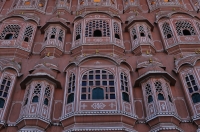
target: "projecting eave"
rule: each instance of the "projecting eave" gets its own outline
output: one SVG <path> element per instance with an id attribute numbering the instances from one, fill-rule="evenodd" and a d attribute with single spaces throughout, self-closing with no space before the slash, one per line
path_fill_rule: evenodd
<path id="1" fill-rule="evenodd" d="M 164 71 L 150 71 L 148 72 L 147 72 L 139 77 L 135 82 L 134 87 L 139 87 L 141 82 L 147 78 L 151 77 L 162 76 L 167 79 L 170 83 L 170 85 L 174 86 L 176 82 L 176 79 L 174 78 L 168 73 Z"/>
<path id="2" fill-rule="evenodd" d="M 41 75 L 35 74 L 31 74 L 33 75 L 28 75 L 20 84 L 21 88 L 24 89 L 25 89 L 27 84 L 31 81 L 37 79 L 44 79 L 50 82 L 51 83 L 53 83 L 56 87 L 57 88 L 62 89 L 61 83 L 55 79 L 51 76 L 47 74 L 39 74 Z"/>

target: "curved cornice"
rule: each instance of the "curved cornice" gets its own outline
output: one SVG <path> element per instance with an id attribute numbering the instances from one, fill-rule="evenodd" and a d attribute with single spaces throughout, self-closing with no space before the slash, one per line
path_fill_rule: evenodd
<path id="1" fill-rule="evenodd" d="M 83 62 L 89 59 L 94 58 L 102 58 L 110 60 L 116 64 L 117 65 L 126 64 L 124 65 L 128 66 L 129 70 L 132 71 L 133 71 L 133 70 L 132 66 L 128 63 L 127 63 L 125 59 L 115 57 L 107 55 L 101 54 L 92 54 L 94 55 L 89 55 L 81 57 L 71 62 L 64 68 L 64 72 L 66 72 L 66 71 L 71 65 L 75 65 L 78 66 Z"/>
<path id="2" fill-rule="evenodd" d="M 183 12 L 177 11 L 172 12 L 166 11 L 161 12 L 163 11 L 159 12 L 158 12 L 156 16 L 156 20 L 155 23 L 158 23 L 159 20 L 163 18 L 169 18 L 169 19 L 175 14 L 184 14 L 188 15 L 192 17 L 196 17 L 196 18 L 200 19 L 199 17 L 190 12 L 181 11 Z"/>
<path id="3" fill-rule="evenodd" d="M 19 64 L 13 60 L 0 58 L 0 70 L 2 71 L 6 69 L 12 69 L 16 71 L 18 77 L 22 75 L 23 74 L 19 72 L 21 72 L 21 68 L 20 64 Z"/>
<path id="4" fill-rule="evenodd" d="M 176 60 L 175 63 L 175 69 L 172 71 L 176 71 L 174 72 L 178 73 L 181 67 L 185 65 L 192 66 L 192 67 L 195 66 L 196 63 L 199 59 L 200 61 L 200 55 L 198 54 L 194 54 L 192 55 L 186 56 L 182 58 Z"/>
<path id="5" fill-rule="evenodd" d="M 40 22 L 40 18 L 35 16 L 36 15 L 24 14 L 11 14 L 13 15 L 8 15 L 1 18 L 0 17 L 0 22 L 1 22 L 7 19 L 15 17 L 19 17 L 22 18 L 27 21 L 29 20 L 33 21 L 37 23 L 37 25 L 40 25 L 39 20 Z"/>

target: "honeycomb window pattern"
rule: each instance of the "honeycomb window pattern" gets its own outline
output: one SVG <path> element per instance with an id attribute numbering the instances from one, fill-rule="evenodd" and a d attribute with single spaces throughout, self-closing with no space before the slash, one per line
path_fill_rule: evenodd
<path id="1" fill-rule="evenodd" d="M 145 35 L 144 27 L 143 26 L 139 26 L 139 30 L 141 38 L 142 37 L 146 36 Z"/>
<path id="2" fill-rule="evenodd" d="M 137 39 L 137 35 L 136 30 L 137 29 L 133 28 L 131 33 L 132 33 L 133 38 L 134 40 Z"/>
<path id="3" fill-rule="evenodd" d="M 75 32 L 75 38 L 76 40 L 78 35 L 79 36 L 80 36 L 81 32 L 81 31 L 82 26 L 80 22 L 79 24 L 77 24 Z M 78 37 L 79 38 L 81 37 Z"/>
<path id="4" fill-rule="evenodd" d="M 175 23 L 177 34 L 180 36 L 184 36 L 184 30 L 186 30 L 190 32 L 190 35 L 196 35 L 195 31 L 191 23 L 187 21 L 185 21 L 181 20 L 183 21 L 178 21 Z"/>
<path id="5" fill-rule="evenodd" d="M 158 98 L 158 100 L 165 100 L 163 95 L 164 93 L 163 92 L 162 83 L 159 81 L 157 81 L 154 83 L 156 91 Z"/>
<path id="6" fill-rule="evenodd" d="M 12 40 L 13 39 L 17 39 L 20 31 L 20 26 L 18 25 L 13 24 L 5 26 L 0 36 L 0 39 L 3 40 L 5 39 L 6 35 L 10 33 L 13 34 Z"/>
<path id="7" fill-rule="evenodd" d="M 95 30 L 100 30 L 102 32 L 102 36 L 105 37 L 110 37 L 110 28 L 108 22 L 107 22 L 104 20 L 91 20 L 93 21 L 89 21 L 86 25 L 85 32 L 85 37 L 93 37 L 93 34 Z"/>
<path id="8" fill-rule="evenodd" d="M 51 96 L 51 91 L 50 86 L 47 86 L 45 89 L 44 99 L 44 103 L 47 107 L 49 105 L 49 101 Z"/>
<path id="9" fill-rule="evenodd" d="M 95 96 L 91 95 L 93 94 L 93 90 L 97 89 L 101 89 L 103 92 L 101 93 L 104 93 L 103 98 L 106 99 L 115 99 L 115 90 L 114 75 L 110 72 L 106 70 L 100 69 L 94 69 L 96 70 L 91 70 L 86 72 L 82 77 L 82 81 L 81 86 L 82 86 L 81 91 L 81 100 L 93 100 L 91 99 Z"/>
<path id="10" fill-rule="evenodd" d="M 41 90 L 41 84 L 37 84 L 34 89 L 33 94 L 32 102 L 36 103 L 39 102 L 39 98 Z"/>
<path id="11" fill-rule="evenodd" d="M 0 108 L 3 108 L 4 106 L 4 104 L 7 98 L 11 84 L 11 80 L 10 77 L 4 77 L 4 78 L 1 83 L 0 92 Z"/>
<path id="12" fill-rule="evenodd" d="M 24 38 L 23 36 L 24 40 L 24 41 L 29 42 L 30 42 L 33 34 L 33 27 L 31 26 L 27 26 L 29 27 L 26 27 L 24 34 Z"/>
<path id="13" fill-rule="evenodd" d="M 169 23 L 165 22 L 162 26 L 162 28 L 164 36 L 166 39 L 169 38 L 173 37 L 173 34 L 170 26 Z"/>
<path id="14" fill-rule="evenodd" d="M 150 84 L 146 84 L 145 90 L 147 98 L 148 103 L 149 103 L 153 102 L 153 98 L 152 93 L 153 95 L 152 90 Z"/>
<path id="15" fill-rule="evenodd" d="M 59 35 L 58 39 L 62 42 L 63 41 L 64 33 L 62 29 L 59 31 Z"/>
<path id="16" fill-rule="evenodd" d="M 114 33 L 120 35 L 120 29 L 118 23 L 114 22 L 113 26 L 114 24 Z"/>
<path id="17" fill-rule="evenodd" d="M 71 73 L 69 78 L 68 85 L 68 94 L 67 103 L 72 103 L 74 100 L 75 84 L 75 78 L 76 80 L 75 75 L 74 73 Z"/>
<path id="18" fill-rule="evenodd" d="M 121 88 L 123 101 L 130 102 L 129 95 L 129 88 L 128 84 L 129 86 L 128 82 L 129 83 L 127 75 L 123 72 L 122 72 L 120 76 L 120 83 L 121 81 L 120 85 L 121 83 Z"/>

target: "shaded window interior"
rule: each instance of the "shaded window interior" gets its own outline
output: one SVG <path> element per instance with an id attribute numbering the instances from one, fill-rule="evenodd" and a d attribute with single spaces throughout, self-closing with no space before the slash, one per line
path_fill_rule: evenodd
<path id="1" fill-rule="evenodd" d="M 0 108 L 3 108 L 5 103 L 5 100 L 1 98 L 0 99 Z"/>
<path id="2" fill-rule="evenodd" d="M 37 103 L 39 101 L 39 97 L 38 96 L 34 96 L 32 100 L 33 103 Z"/>
<path id="3" fill-rule="evenodd" d="M 120 36 L 117 34 L 115 34 L 115 38 L 120 39 Z"/>
<path id="4" fill-rule="evenodd" d="M 104 90 L 101 88 L 94 88 L 92 91 L 92 99 L 104 99 Z"/>
<path id="5" fill-rule="evenodd" d="M 164 98 L 163 94 L 159 93 L 158 96 L 158 100 L 164 100 Z"/>
<path id="6" fill-rule="evenodd" d="M 7 34 L 5 37 L 5 40 L 11 40 L 13 38 L 13 34 L 9 33 L 11 34 Z"/>
<path id="7" fill-rule="evenodd" d="M 29 38 L 27 37 L 25 37 L 24 40 L 25 42 L 29 42 Z"/>
<path id="8" fill-rule="evenodd" d="M 49 102 L 50 101 L 46 98 L 45 97 L 44 104 L 48 106 Z"/>
<path id="9" fill-rule="evenodd" d="M 70 93 L 72 94 L 68 95 L 67 104 L 74 102 L 74 93 Z"/>
<path id="10" fill-rule="evenodd" d="M 167 34 L 167 38 L 171 38 L 173 36 L 171 34 Z"/>
<path id="11" fill-rule="evenodd" d="M 51 37 L 51 39 L 55 39 L 55 35 L 51 35 L 50 39 Z"/>
<path id="12" fill-rule="evenodd" d="M 145 34 L 144 33 L 140 33 L 141 38 L 142 37 L 145 37 Z"/>
<path id="13" fill-rule="evenodd" d="M 191 35 L 190 31 L 186 29 L 185 30 L 184 28 L 183 33 L 184 36 Z"/>
<path id="14" fill-rule="evenodd" d="M 193 103 L 197 103 L 200 102 L 200 94 L 199 93 L 196 93 L 192 94 L 192 97 Z"/>
<path id="15" fill-rule="evenodd" d="M 129 99 L 129 95 L 125 92 L 123 92 L 122 95 L 123 101 L 130 102 Z"/>
<path id="16" fill-rule="evenodd" d="M 134 40 L 137 39 L 137 35 L 134 35 L 133 38 Z"/>
<path id="17" fill-rule="evenodd" d="M 148 98 L 148 103 L 149 103 L 153 102 L 153 98 L 152 95 L 149 95 Z"/>
<path id="18" fill-rule="evenodd" d="M 76 40 L 79 40 L 80 39 L 80 35 L 79 33 L 76 37 Z"/>
<path id="19" fill-rule="evenodd" d="M 93 36 L 96 37 L 102 37 L 102 32 L 99 30 L 95 30 Z"/>
<path id="20" fill-rule="evenodd" d="M 58 40 L 62 42 L 62 37 L 58 37 Z"/>

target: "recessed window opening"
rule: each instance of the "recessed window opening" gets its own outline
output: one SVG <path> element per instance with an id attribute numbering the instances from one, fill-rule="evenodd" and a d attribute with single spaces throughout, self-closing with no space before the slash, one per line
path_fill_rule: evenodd
<path id="1" fill-rule="evenodd" d="M 193 103 L 197 103 L 200 102 L 200 94 L 199 93 L 196 93 L 192 94 L 192 97 Z"/>
<path id="2" fill-rule="evenodd" d="M 62 37 L 59 37 L 58 40 L 62 42 Z"/>
<path id="3" fill-rule="evenodd" d="M 49 103 L 49 100 L 46 98 L 45 97 L 44 103 L 47 107 Z"/>
<path id="4" fill-rule="evenodd" d="M 95 30 L 93 36 L 96 37 L 102 37 L 102 32 L 99 30 Z"/>
<path id="5" fill-rule="evenodd" d="M 137 37 L 135 34 L 133 37 L 134 40 L 138 38 Z"/>
<path id="6" fill-rule="evenodd" d="M 186 29 L 185 30 L 184 28 L 183 33 L 184 36 L 191 35 L 190 31 Z"/>
<path id="7" fill-rule="evenodd" d="M 122 95 L 123 101 L 130 102 L 129 99 L 129 95 L 125 92 L 123 92 Z"/>
<path id="8" fill-rule="evenodd" d="M 167 38 L 171 38 L 173 36 L 171 34 L 167 34 Z"/>
<path id="9" fill-rule="evenodd" d="M 120 39 L 120 36 L 117 34 L 115 34 L 115 38 Z"/>
<path id="10" fill-rule="evenodd" d="M 0 99 L 0 108 L 3 108 L 5 103 L 5 100 L 1 98 Z"/>
<path id="11" fill-rule="evenodd" d="M 27 37 L 25 37 L 24 40 L 25 42 L 29 42 L 29 38 Z"/>
<path id="12" fill-rule="evenodd" d="M 76 37 L 76 40 L 79 40 L 80 39 L 80 35 L 79 33 Z"/>
<path id="13" fill-rule="evenodd" d="M 149 39 L 151 39 L 151 37 L 152 36 L 148 35 Z"/>
<path id="14" fill-rule="evenodd" d="M 103 88 L 96 87 L 98 88 L 94 88 L 92 91 L 92 99 L 98 100 L 102 99 L 103 101 L 104 97 L 104 92 Z"/>
<path id="15" fill-rule="evenodd" d="M 51 35 L 50 39 L 51 37 L 51 39 L 55 39 L 55 35 Z"/>
<path id="16" fill-rule="evenodd" d="M 145 34 L 144 33 L 140 33 L 141 38 L 142 37 L 145 37 Z"/>
<path id="17" fill-rule="evenodd" d="M 164 98 L 163 94 L 159 93 L 158 96 L 158 100 L 164 100 Z"/>
<path id="18" fill-rule="evenodd" d="M 149 95 L 148 98 L 148 103 L 149 103 L 153 102 L 153 98 L 152 95 Z"/>
<path id="19" fill-rule="evenodd" d="M 25 106 L 28 102 L 28 98 L 26 98 L 24 105 Z"/>
<path id="20" fill-rule="evenodd" d="M 5 40 L 12 40 L 13 36 L 14 35 L 10 33 L 5 36 Z"/>
<path id="21" fill-rule="evenodd" d="M 38 96 L 34 96 L 32 100 L 33 103 L 37 103 L 39 101 L 39 97 Z"/>
<path id="22" fill-rule="evenodd" d="M 72 93 L 68 96 L 67 103 L 68 104 L 72 102 L 74 102 L 74 93 Z"/>

